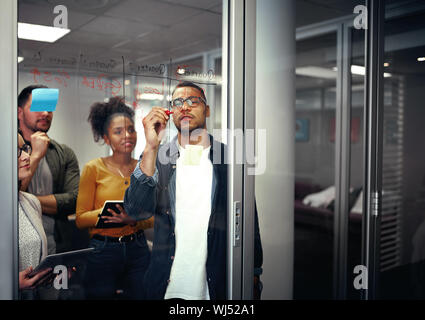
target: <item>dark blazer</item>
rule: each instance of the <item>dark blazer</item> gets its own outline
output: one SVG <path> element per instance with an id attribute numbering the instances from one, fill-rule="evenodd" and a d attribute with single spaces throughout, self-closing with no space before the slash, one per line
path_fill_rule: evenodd
<path id="1" fill-rule="evenodd" d="M 132 176 L 130 185 L 125 194 L 124 201 L 124 208 L 129 215 L 139 220 L 148 218 L 155 214 L 154 237 L 152 254 L 150 264 L 146 273 L 144 284 L 147 299 L 163 299 L 166 292 L 175 250 L 175 237 L 174 233 L 175 221 L 175 211 L 176 161 L 179 156 L 176 137 L 170 142 L 160 147 L 156 164 L 156 171 L 153 177 L 149 177 L 143 174 L 138 165 Z M 211 300 L 226 299 L 226 292 L 227 226 L 227 167 L 225 160 L 225 145 L 213 140 L 212 136 L 210 136 L 211 147 L 210 152 L 210 159 L 213 164 L 213 184 L 211 196 L 212 206 L 208 229 L 208 252 L 206 264 L 206 269 L 209 292 Z M 256 218 L 255 268 L 261 268 L 262 262 L 262 250 L 257 217 Z"/>

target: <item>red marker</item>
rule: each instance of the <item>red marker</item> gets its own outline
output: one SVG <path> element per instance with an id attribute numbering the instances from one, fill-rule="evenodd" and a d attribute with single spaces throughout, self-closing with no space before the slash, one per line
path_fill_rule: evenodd
<path id="1" fill-rule="evenodd" d="M 168 115 L 173 114 L 173 111 L 167 110 L 164 112 Z"/>

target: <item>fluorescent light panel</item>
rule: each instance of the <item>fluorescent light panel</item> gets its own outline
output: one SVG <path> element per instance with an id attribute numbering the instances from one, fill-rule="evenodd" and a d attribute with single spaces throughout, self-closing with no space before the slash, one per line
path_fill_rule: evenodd
<path id="1" fill-rule="evenodd" d="M 352 65 L 351 68 L 351 73 L 353 74 L 360 75 L 364 76 L 365 74 L 365 67 L 356 65 Z"/>
<path id="2" fill-rule="evenodd" d="M 425 57 L 418 57 L 417 60 L 419 62 L 424 62 L 425 61 Z"/>
<path id="3" fill-rule="evenodd" d="M 138 94 L 137 97 L 138 100 L 163 100 L 165 97 L 167 101 L 171 101 L 172 100 L 172 96 L 170 95 L 165 96 L 163 95 L 153 94 L 141 93 L 143 94 Z"/>
<path id="4" fill-rule="evenodd" d="M 332 67 L 332 69 L 325 68 L 321 67 L 311 66 L 307 66 L 309 67 L 302 67 L 296 68 L 296 74 L 299 75 L 319 78 L 328 79 L 336 79 L 338 70 L 337 67 Z M 364 66 L 352 65 L 351 68 L 351 73 L 356 75 L 365 76 L 365 68 Z M 384 77 L 387 78 L 393 76 L 389 73 L 384 73 Z"/>
<path id="5" fill-rule="evenodd" d="M 145 93 L 137 95 L 137 99 L 140 100 L 163 100 L 164 98 L 164 96 L 163 95 L 153 94 L 148 94 Z"/>
<path id="6" fill-rule="evenodd" d="M 336 72 L 331 69 L 320 67 L 312 66 L 308 66 L 306 67 L 302 67 L 296 68 L 296 74 L 298 75 L 311 77 L 329 79 L 335 79 L 336 77 Z"/>
<path id="7" fill-rule="evenodd" d="M 365 68 L 364 66 L 352 65 L 351 68 L 351 73 L 354 74 L 364 76 L 365 74 Z M 388 73 L 384 73 L 384 78 L 387 78 L 392 76 L 392 74 Z"/>
<path id="8" fill-rule="evenodd" d="M 68 29 L 48 26 L 32 24 L 18 22 L 18 38 L 22 39 L 38 41 L 53 43 L 64 36 L 72 30 Z"/>
<path id="9" fill-rule="evenodd" d="M 351 73 L 360 76 L 364 76 L 366 73 L 366 68 L 362 66 L 351 65 Z M 388 78 L 393 76 L 392 75 L 391 73 L 384 72 L 384 78 Z M 333 71 L 337 71 L 339 70 L 335 67 L 333 67 L 332 69 Z M 385 67 L 385 64 L 384 65 Z"/>

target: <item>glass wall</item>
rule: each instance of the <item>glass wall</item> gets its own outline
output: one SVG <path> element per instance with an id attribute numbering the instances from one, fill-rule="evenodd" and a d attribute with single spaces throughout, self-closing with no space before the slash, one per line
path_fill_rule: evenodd
<path id="1" fill-rule="evenodd" d="M 363 140 L 364 78 L 365 74 L 364 59 L 364 29 L 354 27 L 359 17 L 354 13 L 356 7 L 365 4 L 353 1 L 336 2 L 320 1 L 313 3 L 302 1 L 297 2 L 296 104 L 295 151 L 295 187 L 294 222 L 295 226 L 294 279 L 294 299 L 360 299 L 360 291 L 353 287 L 353 270 L 361 261 L 362 227 L 362 208 L 361 193 L 363 186 Z"/>
<path id="2" fill-rule="evenodd" d="M 364 57 L 365 47 L 365 37 L 364 30 L 350 27 L 349 30 L 351 38 L 350 45 L 351 49 L 350 74 L 350 95 L 349 99 L 351 104 L 350 139 L 350 172 L 349 176 L 350 186 L 349 201 L 348 205 L 350 210 L 348 223 L 347 280 L 347 299 L 359 299 L 361 296 L 361 291 L 356 289 L 353 284 L 355 275 L 353 272 L 356 266 L 361 265 L 362 239 L 363 196 L 364 184 L 363 164 L 364 160 L 364 103 L 365 61 Z"/>
<path id="3" fill-rule="evenodd" d="M 425 299 L 424 267 L 425 255 L 424 248 L 425 170 L 424 166 L 425 152 L 421 146 L 424 134 L 423 120 L 425 116 L 423 102 L 425 97 L 423 89 L 425 82 L 425 45 L 423 36 L 425 25 L 425 9 L 423 1 L 385 1 L 384 45 L 385 47 L 383 73 L 384 80 L 383 119 L 382 186 L 382 205 L 380 235 L 379 281 L 377 296 L 382 299 Z"/>
<path id="4" fill-rule="evenodd" d="M 295 228 L 294 294 L 294 299 L 311 298 L 332 298 L 332 283 L 333 245 L 334 223 L 332 201 L 335 197 L 335 131 L 337 66 L 336 55 L 337 39 L 336 32 L 303 40 L 297 41 L 296 92 L 295 175 L 295 206 L 294 210 Z"/>
<path id="5" fill-rule="evenodd" d="M 19 74 L 18 92 L 29 85 L 42 85 L 59 89 L 59 98 L 48 135 L 52 139 L 71 148 L 78 159 L 80 174 L 88 162 L 97 158 L 107 159 L 114 152 L 101 138 L 99 143 L 95 143 L 88 118 L 91 106 L 97 102 L 107 102 L 114 97 L 123 97 L 125 104 L 135 112 L 135 129 L 137 133 L 137 141 L 132 154 L 133 159 L 138 159 L 145 146 L 145 139 L 142 120 L 155 105 L 169 109 L 173 88 L 182 81 L 191 81 L 202 88 L 212 113 L 207 120 L 207 130 L 212 133 L 214 129 L 226 129 L 227 107 L 222 106 L 222 45 L 223 23 L 222 18 L 223 0 L 195 1 L 117 1 L 41 1 L 19 0 L 18 70 Z M 89 239 L 87 228 L 77 228 L 75 221 L 75 212 L 66 212 L 67 218 L 63 223 L 68 225 L 72 242 L 67 250 L 87 248 Z M 70 280 L 69 289 L 51 296 L 47 295 L 46 299 L 84 299 L 86 295 L 83 284 L 84 266 Z M 68 30 L 64 36 L 50 42 L 36 37 L 40 35 L 33 28 L 39 25 L 53 27 L 55 23 L 60 27 L 52 31 Z M 163 143 L 170 142 L 178 132 L 173 121 L 169 121 Z M 153 239 L 153 230 L 151 225 L 145 232 L 151 249 Z M 119 299 L 125 294 L 118 285 L 115 298 Z M 29 27 L 29 35 L 23 36 L 24 27 Z M 221 140 L 221 134 L 215 138 Z"/>
<path id="6" fill-rule="evenodd" d="M 264 33 L 257 31 L 257 61 L 256 106 L 256 130 L 267 128 L 267 143 L 257 136 L 256 147 L 267 155 L 267 167 L 264 173 L 256 176 L 255 191 L 264 256 L 263 275 L 263 298 L 324 299 L 360 299 L 362 291 L 356 287 L 356 267 L 362 264 L 362 246 L 364 242 L 364 186 L 365 114 L 365 28 L 359 22 L 363 1 L 290 1 L 274 6 L 289 16 L 272 15 L 274 9 L 257 0 L 257 24 Z M 203 89 L 210 108 L 207 129 L 218 140 L 226 142 L 228 136 L 213 129 L 228 129 L 227 71 L 227 49 L 222 47 L 227 38 L 227 17 L 222 0 L 111 1 L 45 1 L 19 0 L 18 22 L 36 25 L 67 24 L 68 33 L 51 42 L 20 35 L 18 41 L 18 93 L 28 85 L 37 84 L 59 89 L 59 99 L 48 134 L 51 138 L 70 147 L 78 160 L 80 173 L 91 159 L 113 155 L 113 151 L 107 144 L 94 142 L 91 126 L 87 120 L 91 105 L 96 102 L 106 102 L 119 95 L 135 113 L 137 141 L 131 157 L 137 159 L 146 146 L 142 120 L 154 106 L 169 108 L 173 88 L 181 81 L 192 81 Z M 383 299 L 424 299 L 425 234 L 425 153 L 420 143 L 423 136 L 425 65 L 425 6 L 423 1 L 385 0 L 383 80 L 382 202 L 378 236 L 378 252 L 377 297 Z M 86 291 L 83 282 L 86 270 L 84 264 L 70 280 L 68 289 L 52 295 L 48 292 L 37 297 L 43 299 L 86 299 Z M 75 212 L 69 212 L 65 222 L 71 230 L 71 249 L 87 248 L 89 241 L 88 228 L 76 228 Z M 289 214 L 281 203 L 289 193 L 281 189 L 290 180 L 294 191 Z M 178 132 L 171 120 L 162 143 L 169 142 Z M 56 19 L 61 13 L 54 11 L 57 5 L 66 6 L 67 18 Z M 347 190 L 339 189 L 341 174 L 347 175 Z M 274 45 L 282 35 L 284 39 L 277 59 Z M 153 228 L 146 228 L 145 233 L 152 250 Z M 122 299 L 125 293 L 119 286 L 113 298 Z M 264 27 L 268 19 L 282 25 Z M 295 125 L 281 125 L 282 118 Z M 344 200 L 347 205 L 346 211 L 341 204 Z"/>

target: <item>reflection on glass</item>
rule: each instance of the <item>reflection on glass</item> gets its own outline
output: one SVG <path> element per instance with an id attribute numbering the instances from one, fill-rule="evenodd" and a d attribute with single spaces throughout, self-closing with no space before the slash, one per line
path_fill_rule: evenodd
<path id="1" fill-rule="evenodd" d="M 62 1 L 68 10 L 68 26 L 71 31 L 52 43 L 18 38 L 19 50 L 19 90 L 33 83 L 59 89 L 59 100 L 48 136 L 59 143 L 67 145 L 75 154 L 82 176 L 88 174 L 85 165 L 96 159 L 105 159 L 104 167 L 113 173 L 113 179 L 123 179 L 124 190 L 129 184 L 129 176 L 146 145 L 142 121 L 155 105 L 168 109 L 174 87 L 182 81 L 192 81 L 201 87 L 212 109 L 211 116 L 207 121 L 207 128 L 211 133 L 214 128 L 222 128 L 221 122 L 228 112 L 221 106 L 222 0 L 215 0 L 206 2 L 195 2 L 190 6 L 174 1 L 165 3 L 134 1 L 105 1 L 89 3 L 72 1 Z M 100 137 L 105 143 L 94 144 L 92 128 L 88 120 L 91 106 L 96 102 L 105 104 L 115 101 L 114 97 L 122 97 L 122 101 L 134 112 L 134 131 L 131 135 L 137 143 L 126 149 L 131 165 L 117 166 L 118 162 L 110 161 L 120 149 L 110 148 L 112 132 Z M 128 232 L 112 228 L 107 232 L 96 230 L 95 226 L 102 203 L 82 211 L 92 213 L 90 222 L 83 221 L 78 230 L 75 220 L 75 199 L 77 192 L 73 190 L 74 199 L 67 202 L 69 206 L 59 212 L 60 219 L 50 219 L 49 228 L 57 230 L 69 238 L 68 247 L 63 251 L 88 247 L 88 226 L 93 240 L 93 234 L 134 241 L 142 243 L 139 238 L 128 238 Z M 55 16 L 51 2 L 19 0 L 19 22 L 46 25 L 51 25 Z M 53 299 L 85 299 L 87 295 L 84 285 L 87 276 L 83 265 L 70 280 L 69 290 L 59 292 Z M 128 297 L 124 278 L 116 273 L 117 286 L 113 291 L 113 299 Z M 62 185 L 67 179 L 58 179 L 57 172 L 50 168 L 54 184 L 53 189 L 45 194 L 71 192 Z M 163 142 L 170 142 L 178 132 L 173 122 L 169 120 Z M 151 247 L 153 237 L 153 229 L 146 229 L 145 234 Z M 114 129 L 111 119 L 103 119 L 106 131 Z M 129 130 L 124 116 L 121 121 L 125 130 Z M 78 185 L 78 172 L 73 172 L 73 176 Z M 123 198 L 122 192 L 109 197 Z M 61 163 L 60 171 L 66 172 L 65 164 Z M 49 169 L 49 158 L 43 167 Z M 106 249 L 98 245 L 99 252 Z M 42 181 L 45 171 L 40 174 Z"/>
<path id="2" fill-rule="evenodd" d="M 297 42 L 296 89 L 296 126 L 295 163 L 295 210 L 294 299 L 332 299 L 333 227 L 333 201 L 335 197 L 334 176 L 335 132 L 335 94 L 328 94 L 336 90 L 336 34 L 332 33 Z M 332 104 L 333 108 L 325 107 Z"/>
<path id="3" fill-rule="evenodd" d="M 379 299 L 425 299 L 424 265 L 425 257 L 423 248 L 425 239 L 424 232 L 424 200 L 425 154 L 422 149 L 424 132 L 422 123 L 425 115 L 423 106 L 425 78 L 425 63 L 420 61 L 425 49 L 422 36 L 425 25 L 425 13 L 422 1 L 386 1 L 386 13 L 388 17 L 384 24 L 385 38 L 384 72 L 390 75 L 385 77 L 384 90 L 382 196 L 383 197 L 380 245 L 380 276 Z"/>
<path id="4" fill-rule="evenodd" d="M 353 272 L 355 267 L 361 264 L 362 236 L 362 218 L 363 204 L 362 200 L 363 190 L 363 146 L 364 148 L 363 137 L 364 105 L 364 76 L 351 72 L 351 123 L 350 146 L 350 175 L 349 179 L 350 183 L 349 208 L 348 235 L 347 268 L 347 299 L 360 299 L 360 290 L 356 290 L 353 284 Z M 351 66 L 357 66 L 364 67 L 364 40 L 365 35 L 363 31 L 353 28 L 351 30 L 352 39 L 351 46 L 352 50 L 351 55 Z"/>

